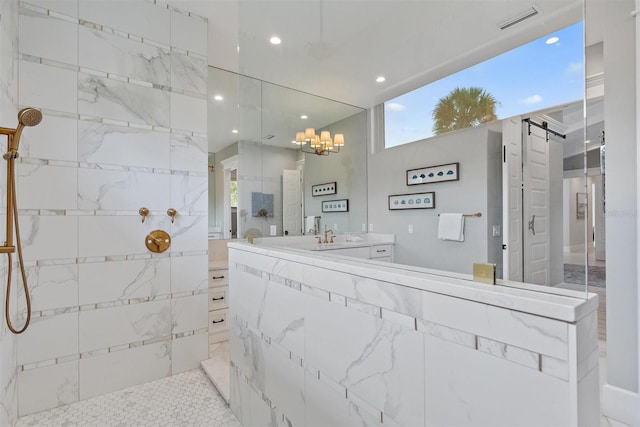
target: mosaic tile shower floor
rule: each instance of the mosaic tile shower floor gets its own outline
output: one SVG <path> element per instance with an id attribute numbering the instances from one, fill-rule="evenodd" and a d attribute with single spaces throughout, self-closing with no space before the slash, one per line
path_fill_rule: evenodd
<path id="1" fill-rule="evenodd" d="M 242 427 L 202 370 L 198 369 L 188 372 L 68 405 L 26 416 L 19 419 L 15 427 L 34 426 L 71 426 L 94 427 L 121 426 L 144 427 L 167 426 L 172 427 L 195 426 L 222 427 Z M 603 416 L 599 427 L 629 427 L 624 424 Z M 605 366 L 606 348 L 604 342 L 601 342 L 601 367 Z M 607 375 L 601 370 L 601 380 Z"/>
<path id="2" fill-rule="evenodd" d="M 71 404 L 53 409 L 22 417 L 18 420 L 17 427 L 30 426 L 157 426 L 195 426 L 242 427 L 200 368 L 188 372 Z"/>

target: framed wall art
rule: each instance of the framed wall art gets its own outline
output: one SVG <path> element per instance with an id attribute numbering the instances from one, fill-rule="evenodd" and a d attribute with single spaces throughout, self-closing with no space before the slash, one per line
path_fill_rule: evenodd
<path id="1" fill-rule="evenodd" d="M 435 192 L 425 192 L 421 193 L 417 193 L 398 195 L 388 195 L 388 209 L 391 210 L 420 209 L 431 209 L 435 208 Z"/>
<path id="2" fill-rule="evenodd" d="M 587 201 L 586 203 L 587 194 L 585 193 L 576 193 L 576 219 L 585 219 L 586 215 L 587 207 Z"/>
<path id="3" fill-rule="evenodd" d="M 447 181 L 455 181 L 459 180 L 459 162 L 426 167 L 422 168 L 406 170 L 406 182 L 408 186 L 413 185 L 433 183 Z"/>
<path id="4" fill-rule="evenodd" d="M 252 217 L 273 217 L 274 215 L 273 205 L 274 201 L 274 194 L 266 194 L 259 192 L 252 192 L 251 194 L 252 206 Z"/>
<path id="5" fill-rule="evenodd" d="M 337 182 L 331 182 L 329 183 L 312 185 L 311 190 L 313 198 L 314 197 L 318 196 L 336 194 L 337 192 Z"/>
<path id="6" fill-rule="evenodd" d="M 333 212 L 348 212 L 348 199 L 342 199 L 338 200 L 322 201 L 322 213 Z"/>

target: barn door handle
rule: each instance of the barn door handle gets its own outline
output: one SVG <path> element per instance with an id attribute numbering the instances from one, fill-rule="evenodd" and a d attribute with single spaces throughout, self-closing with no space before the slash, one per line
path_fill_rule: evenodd
<path id="1" fill-rule="evenodd" d="M 532 217 L 530 221 L 528 223 L 528 228 L 532 233 L 535 237 L 535 215 L 532 215 Z"/>

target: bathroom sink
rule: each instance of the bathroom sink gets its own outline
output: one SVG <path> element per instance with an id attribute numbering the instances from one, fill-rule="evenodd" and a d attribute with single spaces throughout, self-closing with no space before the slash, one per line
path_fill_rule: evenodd
<path id="1" fill-rule="evenodd" d="M 326 250 L 335 249 L 347 246 L 349 244 L 342 242 L 335 242 L 333 243 L 327 243 L 315 244 L 315 247 L 312 247 L 311 250 Z"/>
<path id="2" fill-rule="evenodd" d="M 294 249 L 298 249 L 318 251 L 336 249 L 350 246 L 350 244 L 345 242 L 323 243 L 320 244 L 315 241 L 311 242 L 300 243 L 287 245 L 285 246 Z"/>

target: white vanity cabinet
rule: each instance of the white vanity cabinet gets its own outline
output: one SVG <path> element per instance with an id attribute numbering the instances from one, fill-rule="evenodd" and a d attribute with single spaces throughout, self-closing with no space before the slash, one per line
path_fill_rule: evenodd
<path id="1" fill-rule="evenodd" d="M 369 254 L 368 258 L 378 260 L 376 261 L 381 261 L 394 262 L 393 251 L 394 246 L 390 244 L 386 245 L 377 245 L 369 247 Z"/>
<path id="2" fill-rule="evenodd" d="M 384 244 L 382 245 L 374 245 L 350 247 L 342 247 L 322 249 L 321 251 L 328 254 L 349 256 L 358 258 L 371 259 L 378 261 L 393 262 L 393 244 Z"/>
<path id="3" fill-rule="evenodd" d="M 208 294 L 209 301 L 208 304 L 208 328 L 210 352 L 210 358 L 218 343 L 227 341 L 229 336 L 228 331 L 228 320 L 227 316 L 229 305 L 229 280 L 228 257 L 228 250 L 227 245 L 230 240 L 218 239 L 209 239 L 209 246 Z"/>
<path id="4" fill-rule="evenodd" d="M 228 305 L 229 277 L 229 272 L 228 268 L 209 269 L 209 289 L 208 293 L 209 297 L 209 345 L 228 340 L 228 323 L 227 319 Z"/>

